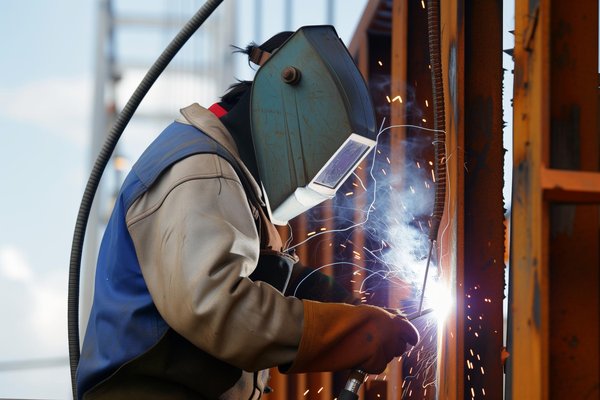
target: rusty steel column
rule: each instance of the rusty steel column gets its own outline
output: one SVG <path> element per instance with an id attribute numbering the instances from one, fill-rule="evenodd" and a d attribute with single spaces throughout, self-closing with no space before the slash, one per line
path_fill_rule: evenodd
<path id="1" fill-rule="evenodd" d="M 600 398 L 599 377 L 599 345 L 600 225 L 599 202 L 588 204 L 579 204 L 578 196 L 573 196 L 562 204 L 551 202 L 549 208 L 549 255 L 548 259 L 549 289 L 549 391 L 551 399 L 578 398 Z M 594 172 L 598 177 L 600 156 L 598 150 L 600 145 L 598 117 L 598 0 L 583 0 L 571 4 L 557 0 L 552 0 L 550 15 L 550 139 L 549 144 L 550 168 L 555 169 Z"/>
<path id="2" fill-rule="evenodd" d="M 508 338 L 507 344 L 510 355 L 507 361 L 507 399 L 547 399 L 548 373 L 546 368 L 548 360 L 548 312 L 547 308 L 548 288 L 546 243 L 543 238 L 547 237 L 548 223 L 543 217 L 547 210 L 542 198 L 540 166 L 548 164 L 548 151 L 544 148 L 549 132 L 549 23 L 550 1 L 515 1 L 515 47 L 514 51 L 515 69 L 514 86 L 513 197 L 511 215 L 511 236 Z"/>
<path id="3" fill-rule="evenodd" d="M 503 180 L 502 113 L 502 0 L 494 0 L 471 2 L 456 0 L 442 3 L 442 20 L 443 64 L 446 94 L 448 186 L 447 209 L 439 240 L 443 266 L 456 298 L 455 315 L 451 316 L 440 335 L 441 352 L 439 399 L 503 399 L 503 374 L 501 361 L 503 321 L 502 303 L 504 284 L 504 237 L 502 192 Z"/>
<path id="4" fill-rule="evenodd" d="M 590 0 L 569 4 L 555 0 L 517 1 L 516 15 L 515 72 L 515 166 L 512 229 L 512 253 L 509 342 L 508 398 L 521 399 L 599 398 L 599 340 L 600 216 L 600 142 L 598 112 L 598 2 Z"/>
<path id="5" fill-rule="evenodd" d="M 463 353 L 466 367 L 464 377 L 465 386 L 463 393 L 465 399 L 478 398 L 503 399 L 503 372 L 501 360 L 503 341 L 504 244 L 503 178 L 504 164 L 502 109 L 502 0 L 481 1 L 465 2 L 465 97 L 464 110 L 465 126 L 464 137 L 465 161 L 463 172 L 465 178 L 464 211 L 464 288 L 465 302 L 463 328 L 465 333 Z"/>

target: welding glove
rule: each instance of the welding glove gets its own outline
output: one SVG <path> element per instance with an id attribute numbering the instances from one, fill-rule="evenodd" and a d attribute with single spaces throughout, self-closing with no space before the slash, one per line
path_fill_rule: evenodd
<path id="1" fill-rule="evenodd" d="M 304 308 L 304 323 L 301 341 L 295 360 L 290 366 L 283 366 L 279 369 L 285 373 L 295 373 L 329 371 L 337 371 L 352 368 L 358 368 L 368 373 L 380 374 L 393 358 L 405 352 L 407 343 L 414 345 L 419 341 L 419 334 L 415 327 L 404 317 L 390 313 L 381 308 L 368 305 L 356 306 L 338 303 L 325 303 L 303 300 Z"/>

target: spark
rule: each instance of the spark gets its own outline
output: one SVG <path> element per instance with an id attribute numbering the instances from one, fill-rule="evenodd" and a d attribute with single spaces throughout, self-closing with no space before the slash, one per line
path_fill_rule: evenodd
<path id="1" fill-rule="evenodd" d="M 423 9 L 425 9 L 425 4 L 424 0 L 421 0 L 421 4 Z"/>
<path id="2" fill-rule="evenodd" d="M 392 100 L 392 102 L 393 102 L 397 100 L 399 100 L 400 103 L 403 103 L 402 97 L 399 95 L 395 96 Z"/>
<path id="3" fill-rule="evenodd" d="M 426 123 L 427 122 L 426 118 L 422 118 L 422 122 Z"/>
<path id="4" fill-rule="evenodd" d="M 420 231 L 425 232 L 426 225 L 421 222 L 431 223 L 426 216 L 419 214 L 411 214 L 412 204 L 418 204 L 422 196 L 427 194 L 419 190 L 419 180 L 413 181 L 413 185 L 408 184 L 412 181 L 407 181 L 405 188 L 411 191 L 416 196 L 412 199 L 406 198 L 396 200 L 400 210 L 409 214 L 405 216 L 394 218 L 394 216 L 383 218 L 375 212 L 376 207 L 383 211 L 387 208 L 378 206 L 383 203 L 376 201 L 378 196 L 377 187 L 387 191 L 388 186 L 392 188 L 386 181 L 394 174 L 392 169 L 388 173 L 381 167 L 386 162 L 391 166 L 391 159 L 377 147 L 373 159 L 364 169 L 369 174 L 368 179 L 362 178 L 355 174 L 353 179 L 347 183 L 355 188 L 362 186 L 367 199 L 362 207 L 363 217 L 355 219 L 351 215 L 348 219 L 352 223 L 339 229 L 332 229 L 332 225 L 337 227 L 336 219 L 331 226 L 327 221 L 319 220 L 319 222 L 326 222 L 329 230 L 325 229 L 320 232 L 313 232 L 303 240 L 301 236 L 297 244 L 288 245 L 288 251 L 308 242 L 323 233 L 330 235 L 334 233 L 349 232 L 337 237 L 345 239 L 346 244 L 351 243 L 351 235 L 354 230 L 365 228 L 366 235 L 377 234 L 380 226 L 390 234 L 389 238 L 400 237 L 407 241 L 406 236 L 398 235 L 391 229 L 395 229 L 394 219 L 399 227 L 409 223 L 413 226 L 410 229 L 411 233 L 419 234 L 418 226 L 422 226 Z M 354 276 L 352 292 L 364 302 L 371 298 L 363 288 L 374 294 L 377 294 L 377 285 L 384 281 L 388 284 L 396 284 L 393 279 L 399 279 L 405 287 L 413 287 L 412 280 L 421 282 L 421 278 L 412 278 L 421 274 L 420 261 L 414 262 L 415 257 L 419 257 L 419 249 L 415 249 L 415 253 L 410 255 L 409 258 L 396 260 L 396 252 L 404 252 L 404 248 L 393 240 L 388 239 L 388 244 L 382 240 L 370 240 L 366 242 L 369 248 L 362 247 L 361 253 L 352 250 L 351 256 L 357 259 L 364 258 L 360 261 L 361 265 L 357 265 L 358 261 L 351 259 L 352 262 L 338 262 L 319 267 L 315 271 L 328 266 L 335 266 L 345 268 L 349 268 L 348 273 Z M 410 373 L 416 375 L 413 377 L 427 377 L 423 388 L 436 384 L 435 369 L 437 353 L 428 353 L 427 348 L 435 348 L 435 336 L 425 333 L 421 336 L 423 339 L 422 344 L 413 355 L 413 360 L 418 359 L 418 364 L 410 368 Z M 426 188 L 430 187 L 430 181 L 427 177 L 429 171 L 424 167 L 427 160 L 416 161 L 417 168 L 422 169 L 421 180 Z M 356 196 L 363 195 L 362 190 L 355 193 L 356 190 L 351 192 L 341 190 L 338 194 L 338 199 L 343 199 L 345 208 L 350 200 L 345 199 L 351 194 Z M 428 287 L 426 300 L 431 302 L 436 295 Z M 438 130 L 415 126 L 404 125 L 402 126 L 434 132 Z M 428 319 L 427 324 L 437 330 L 437 325 L 434 319 Z M 403 381 L 402 386 L 407 390 L 411 388 L 410 376 L 408 381 Z M 393 100 L 388 98 L 389 103 L 398 100 L 402 103 L 402 97 L 396 96 Z M 387 127 L 378 133 L 377 140 L 382 133 L 393 127 Z M 372 271 L 365 267 L 376 265 L 378 266 Z M 309 277 L 305 277 L 296 287 L 296 292 L 299 286 Z M 377 182 L 383 179 L 383 174 L 388 176 L 385 181 Z M 340 244 L 341 249 L 345 249 L 346 245 L 339 243 L 333 245 Z M 380 224 L 377 228 L 373 229 L 373 223 Z M 328 238 L 323 244 L 323 247 L 329 242 Z M 381 170 L 382 174 L 378 174 L 377 169 Z M 361 271 L 368 271 L 363 275 Z M 367 287 L 364 282 L 369 282 Z M 360 285 L 360 290 L 355 288 Z M 407 353 L 405 357 L 411 357 Z M 408 266 L 406 261 L 411 262 Z M 434 162 L 429 162 L 431 166 Z M 415 240 L 415 244 L 420 243 Z M 436 246 L 436 251 L 440 251 Z M 425 389 L 425 394 L 429 391 Z M 404 395 L 409 394 L 404 391 Z M 382 279 L 373 279 L 377 277 Z M 360 276 L 357 280 L 356 276 Z"/>
<path id="5" fill-rule="evenodd" d="M 429 107 L 429 104 L 427 98 L 425 101 L 426 107 Z"/>
<path id="6" fill-rule="evenodd" d="M 328 229 L 326 227 L 322 227 L 320 230 L 320 231 L 324 231 Z"/>
<path id="7" fill-rule="evenodd" d="M 381 66 L 383 66 L 383 63 L 380 61 L 378 61 L 378 64 Z"/>
<path id="8" fill-rule="evenodd" d="M 312 231 L 312 232 L 307 233 L 307 237 L 309 237 L 316 234 L 316 231 Z"/>
<path id="9" fill-rule="evenodd" d="M 321 387 L 317 392 L 317 393 L 321 393 L 321 392 L 324 388 L 325 387 Z"/>
<path id="10" fill-rule="evenodd" d="M 388 103 L 391 103 L 392 102 L 391 98 L 387 95 L 386 94 L 386 99 Z"/>
<path id="11" fill-rule="evenodd" d="M 309 393 L 310 389 L 308 389 L 304 392 L 304 396 L 305 396 Z"/>
<path id="12" fill-rule="evenodd" d="M 434 170 L 432 169 L 431 171 L 432 179 L 434 183 L 436 182 Z"/>

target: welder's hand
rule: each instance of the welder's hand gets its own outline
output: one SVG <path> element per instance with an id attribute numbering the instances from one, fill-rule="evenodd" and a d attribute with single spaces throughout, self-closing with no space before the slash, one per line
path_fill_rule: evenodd
<path id="1" fill-rule="evenodd" d="M 292 373 L 342 370 L 352 368 L 358 368 L 368 373 L 381 373 L 393 358 L 405 352 L 407 343 L 414 345 L 419 341 L 418 331 L 406 318 L 388 312 L 381 308 L 368 305 L 356 306 L 338 303 L 322 303 L 304 300 L 304 323 L 302 336 L 297 355 L 291 366 L 279 368 L 286 373 Z"/>

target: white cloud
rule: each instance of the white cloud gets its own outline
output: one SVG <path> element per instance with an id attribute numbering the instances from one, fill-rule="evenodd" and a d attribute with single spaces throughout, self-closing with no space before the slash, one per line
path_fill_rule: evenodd
<path id="1" fill-rule="evenodd" d="M 4 345 L 11 343 L 23 349 L 28 349 L 34 353 L 21 358 L 36 358 L 40 354 L 58 355 L 66 353 L 65 342 L 67 336 L 66 327 L 66 283 L 67 277 L 63 270 L 51 270 L 38 273 L 30 266 L 23 252 L 17 247 L 10 245 L 2 245 L 0 249 L 0 287 L 4 302 L 0 303 L 0 315 L 4 316 L 7 323 L 12 327 L 12 334 L 19 332 L 11 341 L 0 340 L 0 354 L 6 354 L 8 349 L 3 349 Z"/>
<path id="2" fill-rule="evenodd" d="M 54 77 L 25 84 L 17 87 L 0 90 L 0 116 L 32 124 L 83 147 L 89 143 L 91 125 L 92 81 L 89 77 L 80 76 L 76 77 Z"/>
<path id="3" fill-rule="evenodd" d="M 66 287 L 67 276 L 60 271 L 56 271 L 50 275 L 46 274 L 43 279 L 36 279 L 30 287 L 33 303 L 33 307 L 31 317 L 33 332 L 40 332 L 36 339 L 38 343 L 48 350 L 52 354 L 61 354 L 66 351 L 67 325 L 65 316 L 67 308 Z"/>
<path id="4" fill-rule="evenodd" d="M 10 246 L 2 246 L 0 249 L 0 274 L 6 278 L 13 281 L 27 282 L 31 282 L 33 278 L 33 273 L 23 254 L 16 247 Z"/>

